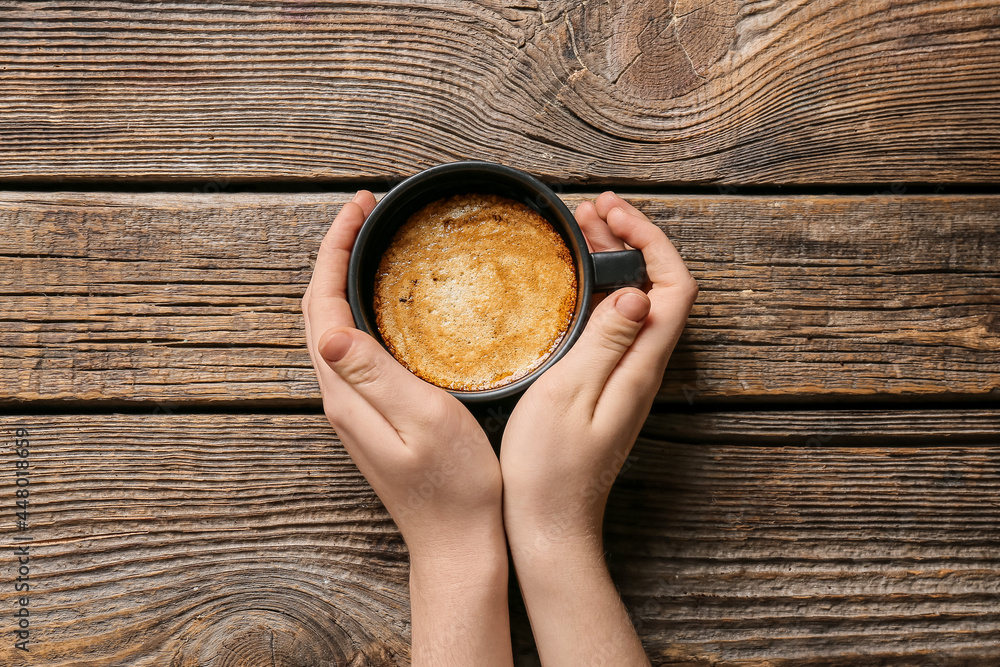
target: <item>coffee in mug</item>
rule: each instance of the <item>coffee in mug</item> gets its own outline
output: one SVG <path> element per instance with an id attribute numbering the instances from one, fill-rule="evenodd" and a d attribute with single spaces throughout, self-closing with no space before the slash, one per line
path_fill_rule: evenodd
<path id="1" fill-rule="evenodd" d="M 375 271 L 374 304 L 377 328 L 389 351 L 408 369 L 422 379 L 453 391 L 482 391 L 507 386 L 541 366 L 566 335 L 577 309 L 578 283 L 573 256 L 559 232 L 535 210 L 513 199 L 493 194 L 462 193 L 435 200 L 416 211 L 395 232 Z"/>

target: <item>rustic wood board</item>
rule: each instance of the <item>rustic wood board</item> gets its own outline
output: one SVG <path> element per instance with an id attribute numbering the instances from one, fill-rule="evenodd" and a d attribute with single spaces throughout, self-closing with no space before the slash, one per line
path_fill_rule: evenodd
<path id="1" fill-rule="evenodd" d="M 995 0 L 874 2 L 835 0 L 781 2 L 608 0 L 601 2 L 383 2 L 342 1 L 235 3 L 181 1 L 169 4 L 47 0 L 32 3 L 0 1 L 0 180 L 180 179 L 206 190 L 234 180 L 295 179 L 302 181 L 393 178 L 439 162 L 465 158 L 499 160 L 563 182 L 804 184 L 882 182 L 997 182 L 1000 178 L 1000 6 Z"/>
<path id="2" fill-rule="evenodd" d="M 409 634 L 406 553 L 394 525 L 320 414 L 87 414 L 0 417 L 5 520 L 2 524 L 4 570 L 15 571 L 16 549 L 26 546 L 30 555 L 30 660 L 13 646 L 10 615 L 5 616 L 0 664 L 41 666 L 176 665 L 294 664 L 300 667 L 407 664 Z M 894 659 L 909 664 L 963 664 L 1000 659 L 1000 423 L 997 412 L 952 410 L 921 413 L 862 411 L 786 412 L 763 419 L 758 412 L 656 416 L 660 429 L 699 432 L 723 445 L 641 437 L 612 494 L 605 531 L 613 572 L 654 664 L 853 665 Z M 762 445 L 761 434 L 782 418 L 831 437 L 825 446 Z M 14 529 L 16 460 L 29 462 L 30 494 L 26 531 Z M 949 422 L 957 431 L 976 423 L 977 444 L 927 445 Z M 518 665 L 535 664 L 523 616 L 514 615 Z M 12 446 L 16 428 L 28 429 L 28 457 L 19 460 Z M 17 604 L 10 578 L 3 588 L 5 609 Z M 903 426 L 909 418 L 919 446 L 908 445 Z M 744 446 L 741 428 L 754 444 Z"/>
<path id="3" fill-rule="evenodd" d="M 1000 398 L 1000 196 L 775 197 L 625 195 L 648 213 L 679 246 L 702 290 L 663 385 L 661 399 L 697 406 L 723 400 L 795 400 L 877 398 Z M 304 344 L 299 306 L 320 240 L 347 194 L 235 195 L 69 193 L 4 193 L 0 195 L 0 320 L 0 400 L 9 402 L 110 400 L 160 402 L 164 409 L 187 402 L 318 402 L 318 390 Z M 584 195 L 565 196 L 573 207 Z"/>

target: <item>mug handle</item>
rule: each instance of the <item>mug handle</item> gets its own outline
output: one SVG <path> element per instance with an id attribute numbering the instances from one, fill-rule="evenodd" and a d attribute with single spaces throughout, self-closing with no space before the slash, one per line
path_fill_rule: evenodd
<path id="1" fill-rule="evenodd" d="M 642 287 L 647 283 L 648 279 L 644 258 L 641 251 L 633 249 L 628 250 L 591 253 L 594 266 L 595 281 L 594 292 L 605 292 L 628 286 Z"/>

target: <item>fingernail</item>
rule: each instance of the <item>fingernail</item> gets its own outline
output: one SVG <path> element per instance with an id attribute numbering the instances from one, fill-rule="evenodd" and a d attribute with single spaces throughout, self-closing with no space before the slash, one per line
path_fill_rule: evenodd
<path id="1" fill-rule="evenodd" d="M 332 362 L 336 362 L 342 359 L 347 353 L 351 346 L 351 339 L 350 335 L 342 331 L 337 331 L 330 335 L 321 346 L 321 353 L 325 359 Z"/>
<path id="2" fill-rule="evenodd" d="M 619 297 L 615 304 L 615 308 L 626 318 L 634 322 L 641 322 L 648 314 L 650 306 L 648 299 L 634 292 L 627 292 Z"/>
<path id="3" fill-rule="evenodd" d="M 629 212 L 625 209 L 621 207 L 614 207 L 609 211 L 607 220 L 610 222 L 613 214 L 619 219 L 619 223 L 623 223 L 622 218 L 630 216 Z"/>
<path id="4" fill-rule="evenodd" d="M 360 196 L 360 191 L 358 191 L 354 196 L 351 201 L 353 202 L 357 202 L 357 201 Z"/>

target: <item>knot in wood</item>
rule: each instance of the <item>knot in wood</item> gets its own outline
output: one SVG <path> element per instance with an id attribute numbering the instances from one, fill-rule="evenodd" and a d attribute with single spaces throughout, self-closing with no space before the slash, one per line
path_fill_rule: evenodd
<path id="1" fill-rule="evenodd" d="M 676 0 L 669 2 L 650 0 L 609 0 L 601 3 L 588 3 L 578 10 L 567 13 L 568 36 L 575 56 L 583 66 L 613 86 L 619 94 L 647 101 L 668 100 L 687 94 L 708 81 L 710 67 L 727 52 L 734 38 L 738 7 L 735 0 Z"/>
<path id="2" fill-rule="evenodd" d="M 335 667 L 356 664 L 359 659 L 365 664 L 379 651 L 372 648 L 383 643 L 370 637 L 366 629 L 321 598 L 296 590 L 233 590 L 222 596 L 206 600 L 196 607 L 196 615 L 174 640 L 173 664 L 185 667 Z"/>

